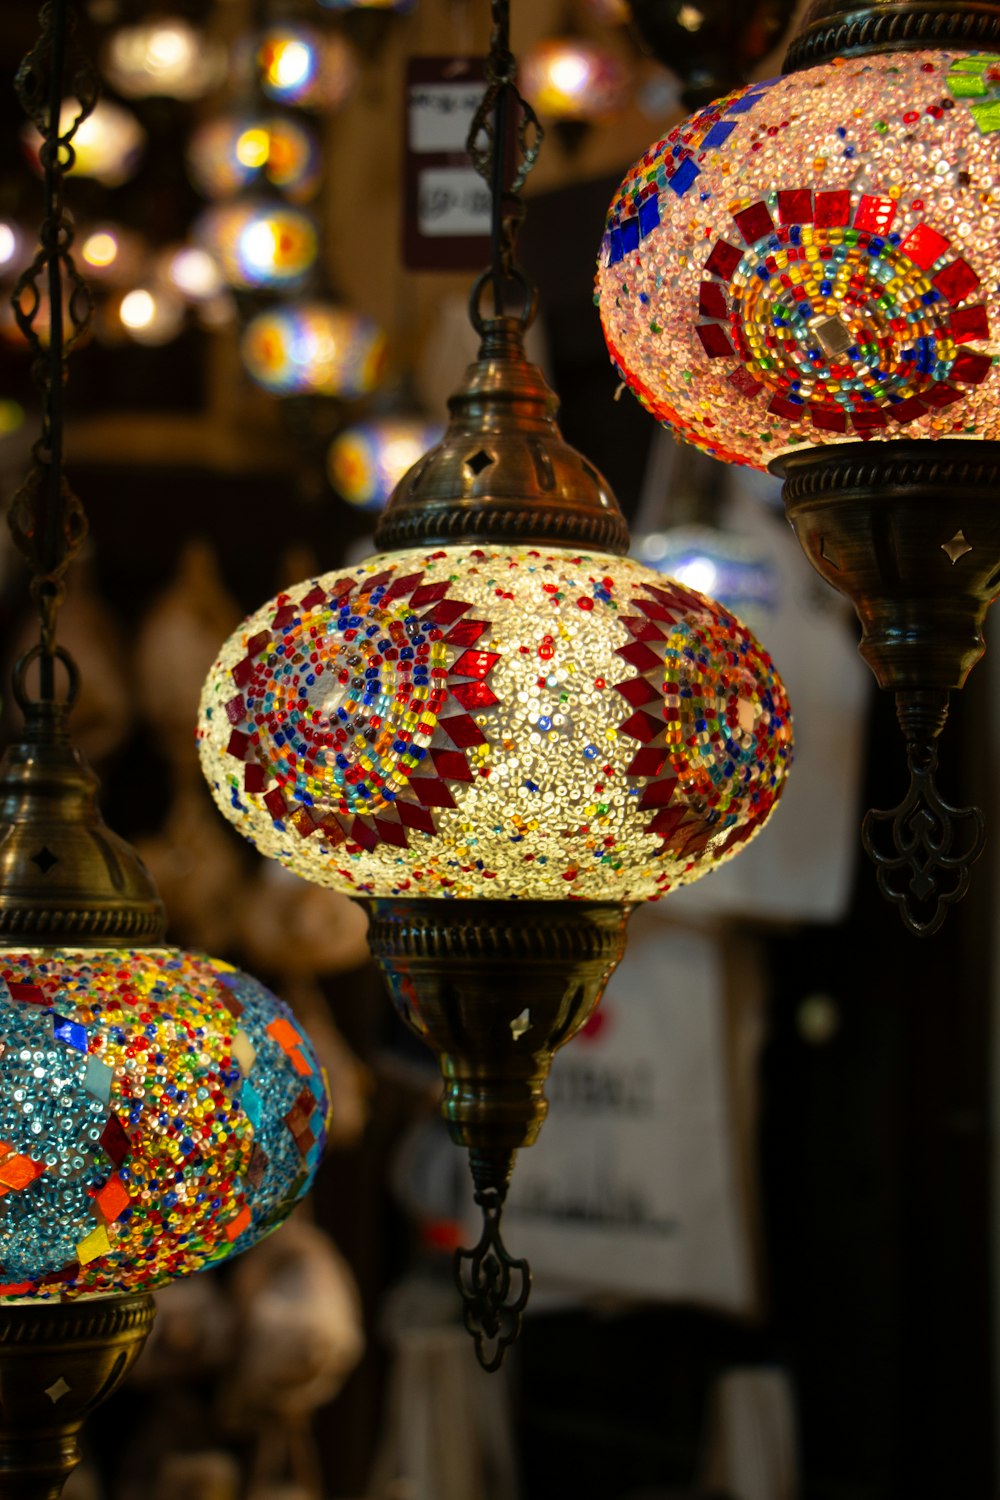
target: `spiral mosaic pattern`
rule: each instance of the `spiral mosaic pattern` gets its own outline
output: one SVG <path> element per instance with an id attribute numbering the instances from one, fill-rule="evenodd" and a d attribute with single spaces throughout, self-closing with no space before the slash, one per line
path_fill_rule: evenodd
<path id="1" fill-rule="evenodd" d="M 1000 127 L 1000 58 L 927 52 L 844 60 L 736 91 L 675 128 L 630 170 L 609 212 L 597 276 L 597 298 L 612 359 L 641 402 L 679 435 L 723 459 L 761 466 L 798 444 L 911 435 L 1000 437 L 1000 416 L 991 378 L 1000 312 L 1000 165 L 993 136 Z"/>
<path id="2" fill-rule="evenodd" d="M 898 209 L 894 199 L 863 195 L 855 209 L 848 192 L 811 192 L 808 188 L 778 191 L 776 223 L 763 200 L 734 215 L 733 226 L 744 247 L 719 238 L 705 264 L 713 279 L 701 283 L 696 331 L 708 358 L 729 360 L 727 379 L 738 401 L 767 400 L 767 413 L 827 431 L 868 436 L 894 422 L 902 426 L 961 399 L 963 386 L 980 384 L 991 371 L 991 356 L 962 347 L 990 337 L 986 305 L 973 299 L 981 279 L 963 257 L 950 258 L 950 240 L 920 221 L 903 237 L 890 231 Z"/>
<path id="3" fill-rule="evenodd" d="M 328 1105 L 324 1079 L 310 1044 L 289 1010 L 260 984 L 224 963 L 171 948 L 148 949 L 4 951 L 0 953 L 0 1298 L 67 1298 L 147 1290 L 241 1252 L 275 1227 L 307 1190 L 323 1152 Z"/>
<path id="4" fill-rule="evenodd" d="M 625 558 L 464 547 L 375 557 L 341 578 L 331 574 L 265 605 L 226 645 L 204 688 L 199 732 L 203 767 L 222 811 L 260 848 L 316 882 L 368 894 L 650 899 L 709 870 L 760 827 L 777 802 L 792 756 L 788 704 L 771 662 L 750 634 L 721 606 Z"/>

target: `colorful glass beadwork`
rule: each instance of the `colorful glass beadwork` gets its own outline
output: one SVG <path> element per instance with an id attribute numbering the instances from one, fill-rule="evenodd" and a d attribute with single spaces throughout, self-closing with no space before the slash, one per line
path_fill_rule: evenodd
<path id="1" fill-rule="evenodd" d="M 323 1151 L 329 1104 L 323 1076 L 309 1041 L 288 1009 L 257 982 L 223 962 L 174 949 L 0 951 L 0 1298 L 67 1298 L 148 1290 L 240 1252 L 277 1226 L 308 1188 Z"/>
<path id="2" fill-rule="evenodd" d="M 798 445 L 893 437 L 1000 437 L 993 342 L 1000 324 L 1000 169 L 989 111 L 1000 98 L 1000 57 L 934 51 L 877 55 L 832 63 L 738 90 L 677 126 L 632 168 L 611 205 L 601 250 L 596 295 L 612 360 L 639 400 L 677 435 L 722 459 L 761 467 Z"/>
<path id="3" fill-rule="evenodd" d="M 527 548 L 465 547 L 375 556 L 342 576 L 329 574 L 265 604 L 225 644 L 203 690 L 199 734 L 202 764 L 220 808 L 260 850 L 316 882 L 359 894 L 501 898 L 653 899 L 715 867 L 757 831 L 775 806 L 791 760 L 791 729 L 786 695 L 766 653 L 725 608 L 629 559 Z"/>

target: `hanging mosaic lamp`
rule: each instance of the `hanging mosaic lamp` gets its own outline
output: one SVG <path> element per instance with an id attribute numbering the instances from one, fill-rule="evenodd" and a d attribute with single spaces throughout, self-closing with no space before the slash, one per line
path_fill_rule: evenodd
<path id="1" fill-rule="evenodd" d="M 237 290 L 292 289 L 301 284 L 316 261 L 319 245 L 316 224 L 312 216 L 301 209 L 262 197 L 215 205 L 200 215 L 193 228 L 194 240 L 213 255 L 227 283 Z"/>
<path id="2" fill-rule="evenodd" d="M 391 416 L 351 425 L 334 438 L 327 455 L 327 472 L 332 486 L 344 500 L 360 509 L 381 511 L 405 473 L 443 436 L 443 428 L 418 417 Z"/>
<path id="3" fill-rule="evenodd" d="M 73 157 L 69 170 L 82 177 L 91 177 L 109 189 L 119 187 L 134 176 L 140 164 L 146 145 L 146 133 L 136 116 L 129 110 L 108 100 L 100 100 L 73 133 Z M 22 136 L 29 159 L 38 174 L 43 175 L 40 154 L 42 139 L 36 124 L 23 127 Z M 60 134 L 65 136 L 80 113 L 80 101 L 71 96 L 63 101 L 60 119 Z"/>
<path id="4" fill-rule="evenodd" d="M 180 335 L 185 323 L 186 305 L 183 299 L 168 286 L 141 282 L 122 294 L 109 298 L 102 308 L 98 331 L 108 343 L 120 343 L 126 340 L 150 347 L 161 347 Z"/>
<path id="5" fill-rule="evenodd" d="M 276 102 L 298 108 L 332 112 L 343 106 L 356 88 L 360 74 L 358 59 L 354 49 L 346 37 L 337 32 L 324 34 L 304 25 L 284 23 L 270 27 L 261 37 L 256 45 L 255 60 L 260 86 L 265 95 Z"/>
<path id="6" fill-rule="evenodd" d="M 18 275 L 31 258 L 33 246 L 30 237 L 20 225 L 8 219 L 2 219 L 0 223 L 0 281 L 5 281 Z"/>
<path id="7" fill-rule="evenodd" d="M 187 301 L 194 304 L 204 303 L 218 297 L 225 290 L 225 284 L 215 260 L 208 251 L 194 246 L 177 245 L 164 250 L 159 259 L 160 276 Z"/>
<path id="8" fill-rule="evenodd" d="M 81 264 L 89 282 L 108 287 L 134 284 L 142 274 L 149 256 L 149 248 L 140 234 L 117 223 L 101 223 L 76 230 L 76 236 Z"/>
<path id="9" fill-rule="evenodd" d="M 780 795 L 790 760 L 791 734 L 786 697 L 767 654 L 726 609 L 628 559 L 626 523 L 604 479 L 558 432 L 555 397 L 523 353 L 534 300 L 513 260 L 502 258 L 472 289 L 471 312 L 481 351 L 453 398 L 445 436 L 401 480 L 376 529 L 377 557 L 306 581 L 264 605 L 226 642 L 203 690 L 199 732 L 202 766 L 221 810 L 259 849 L 309 879 L 362 898 L 370 913 L 370 942 L 401 1016 L 438 1054 L 444 1080 L 443 1112 L 455 1141 L 468 1148 L 484 1230 L 478 1246 L 457 1256 L 464 1317 L 484 1366 L 496 1369 L 519 1327 L 529 1285 L 527 1264 L 508 1255 L 500 1234 L 501 1211 L 517 1150 L 535 1140 L 547 1110 L 543 1091 L 553 1052 L 584 1025 L 622 953 L 629 907 L 710 872 L 760 830 Z M 497 5 L 486 97 L 472 130 L 472 156 L 493 188 L 494 219 L 510 209 L 537 144 L 509 174 L 476 147 L 478 130 L 508 103 L 535 119 L 513 87 L 504 5 Z M 479 311 L 485 288 L 492 287 L 493 314 Z"/>
<path id="10" fill-rule="evenodd" d="M 108 82 L 124 98 L 164 97 L 185 101 L 200 98 L 224 82 L 227 71 L 227 55 L 225 45 L 182 17 L 165 15 L 116 29 L 106 43 L 102 58 L 102 71 Z"/>
<path id="11" fill-rule="evenodd" d="M 209 199 L 227 198 L 245 189 L 271 186 L 293 203 L 307 202 L 314 195 L 320 181 L 320 153 L 317 139 L 311 128 L 288 115 L 224 115 L 205 122 L 194 131 L 187 149 L 188 170 L 195 188 Z"/>
<path id="12" fill-rule="evenodd" d="M 387 347 L 384 333 L 373 320 L 332 302 L 308 301 L 268 309 L 252 318 L 244 332 L 240 349 L 244 366 L 253 380 L 264 389 L 278 396 L 309 395 L 335 396 L 349 401 L 368 394 L 378 386 L 385 369 Z"/>
<path id="13" fill-rule="evenodd" d="M 911 787 L 898 809 L 867 815 L 863 836 L 883 890 L 913 932 L 933 933 L 965 889 L 985 836 L 980 810 L 949 807 L 936 788 L 937 741 L 950 699 L 984 649 L 982 623 L 1000 578 L 1000 522 L 994 497 L 1000 466 L 996 341 L 1000 320 L 1000 185 L 996 143 L 1000 120 L 1000 53 L 964 48 L 1000 46 L 1000 6 L 931 10 L 896 0 L 869 10 L 818 5 L 790 49 L 787 76 L 734 91 L 675 128 L 631 169 L 610 208 L 597 275 L 597 299 L 612 359 L 641 402 L 679 437 L 729 462 L 769 468 L 783 477 L 786 511 L 809 558 L 824 578 L 852 600 L 863 626 L 861 651 L 882 687 L 894 691 L 908 754 Z"/>
<path id="14" fill-rule="evenodd" d="M 103 823 L 96 801 L 97 782 L 71 741 L 67 722 L 80 686 L 77 668 L 56 637 L 65 574 L 87 534 L 85 515 L 63 472 L 63 397 L 68 353 L 85 329 L 91 308 L 71 255 L 75 232 L 62 195 L 76 129 L 96 100 L 97 82 L 90 64 L 69 48 L 66 0 L 55 0 L 41 12 L 42 37 L 18 73 L 18 96 L 48 145 L 43 155 L 47 214 L 34 260 L 20 277 L 11 300 L 21 332 L 32 348 L 42 410 L 41 434 L 9 517 L 14 541 L 29 564 L 40 637 L 14 670 L 13 694 L 24 728 L 0 761 L 0 1401 L 0 1466 L 5 1494 L 52 1500 L 79 1459 L 78 1435 L 85 1417 L 118 1386 L 142 1346 L 154 1316 L 150 1289 L 239 1253 L 276 1226 L 308 1187 L 322 1150 L 328 1105 L 323 1075 L 307 1039 L 286 1006 L 231 965 L 165 945 L 165 912 L 135 852 Z M 71 73 L 81 92 L 80 116 L 66 125 L 37 82 Z M 47 358 L 37 331 L 43 280 L 66 313 L 50 327 Z"/>
<path id="15" fill-rule="evenodd" d="M 582 37 L 565 36 L 541 42 L 526 53 L 521 70 L 521 80 L 525 94 L 542 116 L 554 120 L 590 123 L 609 120 L 622 109 L 627 100 L 630 81 L 629 70 L 610 48 Z"/>

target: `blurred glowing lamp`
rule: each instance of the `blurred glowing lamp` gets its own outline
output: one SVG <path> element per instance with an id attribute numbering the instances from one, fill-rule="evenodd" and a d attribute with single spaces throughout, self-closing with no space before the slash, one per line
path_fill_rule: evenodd
<path id="1" fill-rule="evenodd" d="M 207 211 L 196 223 L 195 235 L 214 256 L 227 283 L 237 289 L 274 288 L 293 286 L 303 278 L 315 262 L 318 251 L 318 238 L 314 220 L 302 210 L 263 200 L 242 200 L 237 203 L 220 205 Z"/>
<path id="2" fill-rule="evenodd" d="M 285 117 L 224 116 L 204 123 L 193 135 L 188 150 L 188 165 L 193 184 L 204 196 L 215 199 L 231 196 L 249 186 L 269 183 L 294 201 L 302 201 L 311 196 L 318 185 L 320 164 L 318 144 L 312 131 L 301 123 Z"/>
<path id="3" fill-rule="evenodd" d="M 7 220 L 0 220 L 0 278 L 9 278 L 17 275 L 29 261 L 31 253 L 31 246 L 27 235 L 15 224 Z"/>
<path id="4" fill-rule="evenodd" d="M 182 17 L 161 17 L 117 30 L 109 40 L 103 54 L 103 71 L 109 83 L 125 98 L 161 96 L 184 100 L 199 98 L 223 82 L 227 70 L 226 49 Z"/>
<path id="5" fill-rule="evenodd" d="M 81 256 L 91 270 L 99 271 L 108 269 L 114 262 L 118 255 L 118 244 L 115 236 L 106 230 L 90 234 L 81 246 Z"/>
<path id="6" fill-rule="evenodd" d="M 163 271 L 166 279 L 177 292 L 188 301 L 199 302 L 216 297 L 223 289 L 225 284 L 217 264 L 208 251 L 195 246 L 182 246 L 164 254 Z"/>
<path id="7" fill-rule="evenodd" d="M 301 108 L 334 110 L 342 105 L 354 90 L 359 74 L 356 56 L 350 43 L 339 32 L 324 36 L 308 26 L 283 24 L 269 29 L 260 40 L 255 56 L 261 88 L 270 99 Z"/>
<path id="8" fill-rule="evenodd" d="M 333 304 L 305 303 L 268 310 L 255 317 L 246 328 L 242 345 L 243 363 L 254 382 L 276 395 L 319 394 L 353 400 L 374 390 L 382 377 L 387 349 L 383 332 L 372 319 Z"/>
<path id="9" fill-rule="evenodd" d="M 328 452 L 327 469 L 331 484 L 345 501 L 362 509 L 381 510 L 402 477 L 424 454 L 442 439 L 444 428 L 417 418 L 386 417 L 354 425 L 340 433 L 334 440 Z"/>
<path id="10" fill-rule="evenodd" d="M 141 275 L 146 255 L 144 243 L 136 233 L 115 224 L 102 224 L 78 232 L 75 244 L 78 248 L 80 268 L 89 280 L 112 285 L 133 282 Z"/>
<path id="11" fill-rule="evenodd" d="M 146 142 L 146 134 L 136 117 L 128 109 L 102 98 L 87 118 L 82 121 L 73 138 L 75 156 L 72 171 L 81 176 L 92 177 L 106 187 L 118 187 L 132 177 L 138 168 Z M 39 152 L 42 139 L 33 126 L 28 125 L 21 131 L 32 165 L 41 174 Z M 63 101 L 60 117 L 60 132 L 67 132 L 80 111 L 77 99 L 68 98 Z"/>
<path id="12" fill-rule="evenodd" d="M 581 38 L 564 37 L 542 42 L 526 54 L 521 71 L 524 92 L 539 112 L 552 118 L 576 121 L 594 121 L 609 118 L 623 106 L 629 83 L 629 72 L 622 62 L 607 48 Z"/>
<path id="13" fill-rule="evenodd" d="M 754 630 L 764 629 L 780 600 L 780 576 L 778 568 L 763 546 L 732 532 L 709 526 L 689 525 L 635 536 L 631 553 L 646 565 L 702 593 L 710 593 L 729 609 L 740 616 Z"/>
<path id="14" fill-rule="evenodd" d="M 166 289 L 150 286 L 143 286 L 131 289 L 117 302 L 117 318 L 126 335 L 137 343 L 153 346 L 167 343 L 180 332 L 184 319 L 184 305 L 180 298 Z"/>

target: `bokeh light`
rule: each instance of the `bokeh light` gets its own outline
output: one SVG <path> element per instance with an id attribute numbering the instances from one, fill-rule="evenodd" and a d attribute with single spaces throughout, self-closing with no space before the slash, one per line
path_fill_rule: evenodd
<path id="1" fill-rule="evenodd" d="M 328 452 L 327 471 L 331 484 L 344 500 L 363 509 L 380 510 L 405 474 L 426 452 L 441 440 L 445 428 L 420 418 L 384 417 L 350 426 L 335 437 Z"/>
<path id="2" fill-rule="evenodd" d="M 372 391 L 383 377 L 386 355 L 385 335 L 372 319 L 333 304 L 304 303 L 263 311 L 248 324 L 241 346 L 244 365 L 253 379 L 265 389 L 277 395 L 320 394 L 353 400 Z"/>

